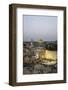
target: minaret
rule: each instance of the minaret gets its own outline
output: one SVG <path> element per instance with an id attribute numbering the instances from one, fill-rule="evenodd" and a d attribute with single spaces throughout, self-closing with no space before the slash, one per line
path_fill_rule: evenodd
<path id="1" fill-rule="evenodd" d="M 33 45 L 33 39 L 31 39 L 31 43 L 30 44 L 32 49 Z"/>

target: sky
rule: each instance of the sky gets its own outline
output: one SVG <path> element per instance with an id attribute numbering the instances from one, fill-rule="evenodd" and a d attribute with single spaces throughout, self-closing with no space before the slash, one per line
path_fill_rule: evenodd
<path id="1" fill-rule="evenodd" d="M 24 37 L 24 41 L 32 41 L 30 40 L 36 41 L 41 39 L 45 41 L 53 41 L 57 40 L 57 17 L 55 16 L 41 16 L 33 15 L 35 16 L 31 15 L 33 16 L 28 15 L 24 15 L 23 17 L 24 21 L 23 19 L 24 27 L 23 25 L 24 30 L 23 33 Z"/>

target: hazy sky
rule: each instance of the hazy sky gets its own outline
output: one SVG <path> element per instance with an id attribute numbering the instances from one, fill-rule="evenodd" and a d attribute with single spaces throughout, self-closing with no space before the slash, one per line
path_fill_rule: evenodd
<path id="1" fill-rule="evenodd" d="M 55 16 L 33 16 L 25 15 L 23 16 L 24 20 L 24 41 L 28 41 L 32 40 L 36 41 L 40 39 L 44 40 L 45 41 L 52 41 L 57 40 L 57 17 Z"/>

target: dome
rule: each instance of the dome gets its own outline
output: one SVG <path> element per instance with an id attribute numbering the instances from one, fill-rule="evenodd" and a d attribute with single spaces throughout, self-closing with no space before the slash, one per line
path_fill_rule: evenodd
<path id="1" fill-rule="evenodd" d="M 43 43 L 43 41 L 44 40 L 40 39 L 36 42 L 41 43 Z"/>

